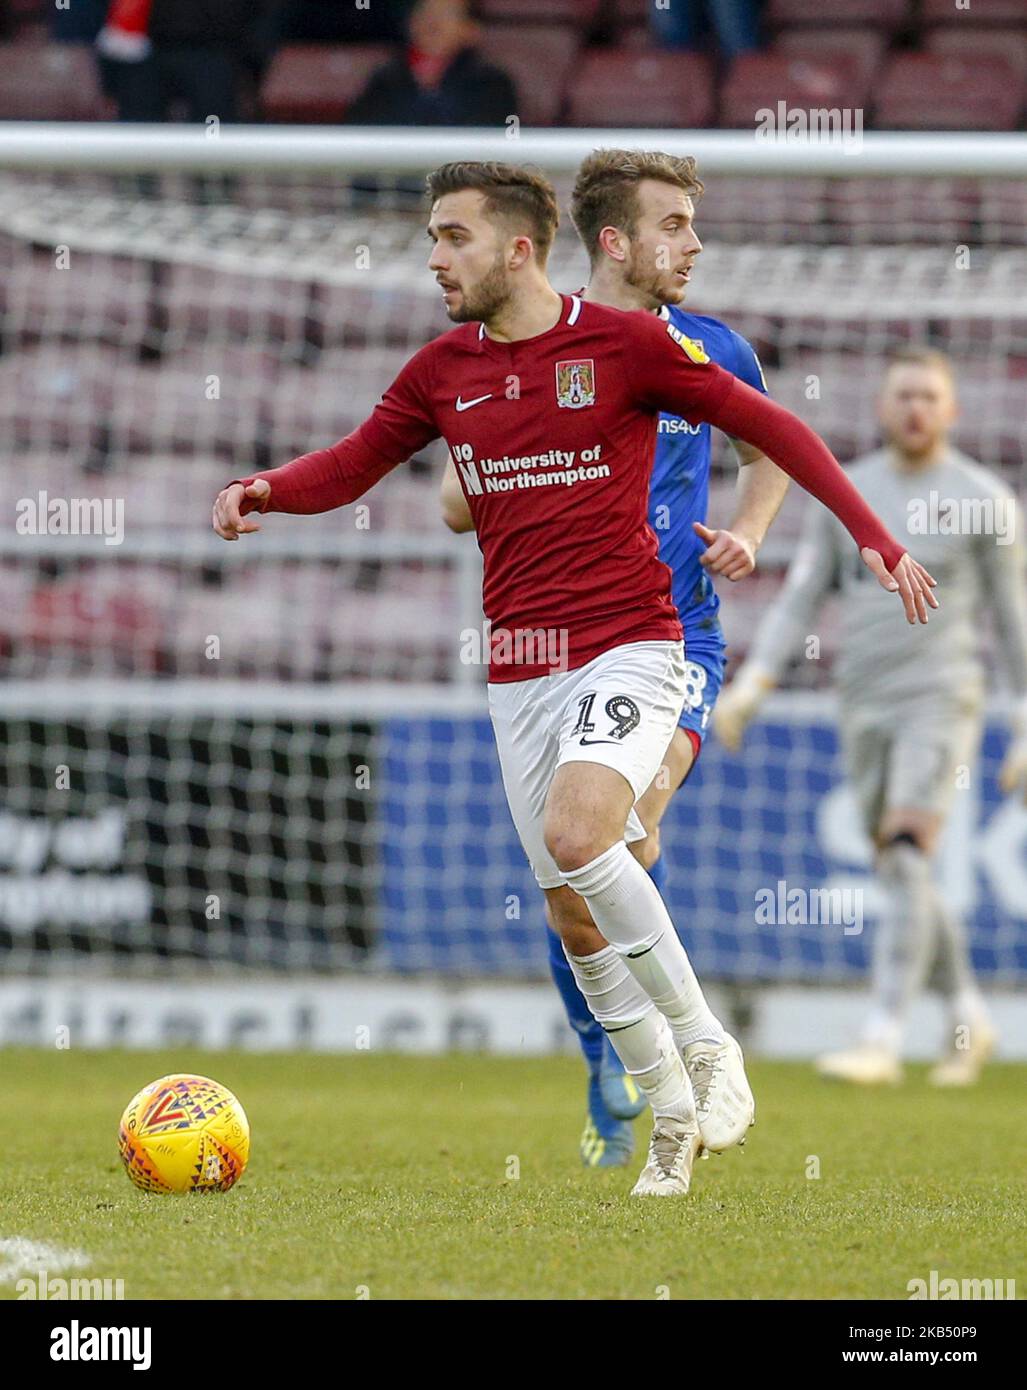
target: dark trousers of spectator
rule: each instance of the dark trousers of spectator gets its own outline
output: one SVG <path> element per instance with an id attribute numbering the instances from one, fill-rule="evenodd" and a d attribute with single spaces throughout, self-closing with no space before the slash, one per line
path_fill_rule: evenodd
<path id="1" fill-rule="evenodd" d="M 665 8 L 655 6 L 650 10 L 652 31 L 658 43 L 668 48 L 696 49 L 702 47 L 702 38 L 708 26 L 714 30 L 718 46 L 725 58 L 730 59 L 741 53 L 757 50 L 760 45 L 758 8 L 754 0 L 669 0 Z"/>
<path id="2" fill-rule="evenodd" d="M 227 50 L 219 48 L 170 49 L 156 47 L 150 57 L 138 63 L 103 61 L 104 90 L 117 102 L 119 120 L 126 122 L 164 122 L 170 119 L 174 106 L 181 106 L 189 122 L 203 123 L 211 115 L 224 122 L 237 120 L 239 71 L 234 56 Z"/>

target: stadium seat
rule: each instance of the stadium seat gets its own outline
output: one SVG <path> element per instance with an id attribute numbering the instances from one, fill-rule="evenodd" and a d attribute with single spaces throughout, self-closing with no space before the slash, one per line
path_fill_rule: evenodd
<path id="1" fill-rule="evenodd" d="M 354 346 L 362 343 L 403 345 L 411 353 L 447 327 L 447 323 L 434 284 L 425 265 L 417 267 L 423 271 L 421 284 L 415 293 L 406 285 L 398 287 L 381 284 L 364 288 L 347 284 L 319 286 L 321 312 L 326 346 Z M 429 253 L 426 248 L 423 253 L 426 264 Z"/>
<path id="2" fill-rule="evenodd" d="M 966 31 L 954 28 L 936 28 L 927 33 L 924 47 L 927 52 L 939 55 L 982 59 L 1003 58 L 1014 65 L 1023 77 L 1027 79 L 1027 26 L 1021 29 L 983 28 Z M 1027 2 L 1023 11 L 1027 15 Z"/>
<path id="3" fill-rule="evenodd" d="M 19 259 L 0 276 L 0 309 L 3 313 L 8 344 L 30 344 L 45 337 L 64 341 L 89 340 L 108 344 L 138 348 L 145 342 L 152 290 L 147 263 L 140 259 L 95 255 L 75 247 L 73 254 L 74 273 L 54 273 L 54 251 L 39 249 L 32 256 Z"/>
<path id="4" fill-rule="evenodd" d="M 615 30 L 619 41 L 624 41 L 627 34 L 639 31 L 646 32 L 649 28 L 649 22 L 653 0 L 612 0 L 608 14 L 612 14 Z"/>
<path id="5" fill-rule="evenodd" d="M 819 56 L 795 57 L 771 54 L 744 54 L 733 62 L 721 92 L 720 119 L 722 125 L 732 127 L 753 127 L 757 110 L 766 109 L 776 112 L 779 101 L 798 110 L 826 108 L 862 109 L 865 105 L 870 85 L 868 75 L 863 71 L 857 58 Z"/>
<path id="6" fill-rule="evenodd" d="M 28 35 L 34 37 L 40 32 L 44 32 L 54 8 L 50 0 L 0 0 L 0 32 L 6 37 L 24 38 Z"/>
<path id="7" fill-rule="evenodd" d="M 888 41 L 885 34 L 875 29 L 832 28 L 821 29 L 801 28 L 784 30 L 776 39 L 770 51 L 770 55 L 782 55 L 792 59 L 801 59 L 811 62 L 838 59 L 856 59 L 862 78 L 872 79 L 882 62 Z"/>
<path id="8" fill-rule="evenodd" d="M 810 350 L 789 354 L 789 365 L 774 369 L 768 382 L 775 399 L 796 413 L 821 435 L 839 458 L 847 461 L 876 447 L 879 435 L 874 404 L 879 383 L 881 362 L 878 355 Z M 811 378 L 819 382 L 819 395 L 810 397 L 809 386 Z"/>
<path id="9" fill-rule="evenodd" d="M 280 366 L 278 356 L 257 346 L 222 346 L 213 348 L 205 344 L 155 364 L 122 368 L 112 395 L 109 422 L 112 441 L 125 452 L 155 449 L 186 453 L 197 452 L 231 461 L 250 462 L 255 445 L 269 429 L 268 397 Z M 211 399 L 215 386 L 219 395 Z"/>
<path id="10" fill-rule="evenodd" d="M 109 405 L 110 383 L 117 380 L 124 357 L 109 350 L 91 345 L 69 350 L 65 344 L 49 343 L 40 348 L 6 353 L 0 358 L 0 436 L 20 450 L 50 449 L 86 457 L 96 445 L 105 410 Z"/>
<path id="11" fill-rule="evenodd" d="M 0 435 L 23 447 L 74 452 L 84 461 L 101 450 L 113 453 L 198 452 L 228 460 L 252 458 L 255 441 L 266 428 L 270 390 L 280 366 L 278 357 L 258 348 L 202 345 L 155 364 L 140 364 L 135 354 L 85 343 L 68 346 L 48 341 L 45 347 L 8 354 L 0 359 Z M 211 376 L 217 376 L 220 395 L 212 400 Z"/>
<path id="12" fill-rule="evenodd" d="M 284 344 L 295 350 L 303 344 L 305 327 L 310 310 L 311 287 L 305 281 L 272 276 L 251 280 L 244 276 L 229 276 L 198 264 L 167 267 L 161 300 L 165 324 L 164 345 L 173 352 L 192 340 L 218 345 L 231 342 L 262 346 Z"/>
<path id="13" fill-rule="evenodd" d="M 789 180 L 786 188 L 780 180 L 725 175 L 719 176 L 710 182 L 699 207 L 698 218 L 700 236 L 712 243 L 704 253 L 700 266 L 696 293 L 701 293 L 703 275 L 711 257 L 725 243 L 756 243 L 788 241 L 797 225 L 801 225 L 805 238 L 816 240 L 826 215 L 826 180 L 813 178 Z"/>
<path id="14" fill-rule="evenodd" d="M 314 447 L 334 442 L 361 423 L 385 388 L 398 374 L 410 356 L 408 348 L 379 346 L 375 349 L 336 349 L 323 353 L 315 368 L 280 367 L 267 391 L 264 404 L 269 430 L 269 441 L 273 458 L 283 460 Z"/>
<path id="15" fill-rule="evenodd" d="M 919 15 L 921 27 L 948 26 L 963 32 L 970 27 L 981 26 L 1027 24 L 1027 7 L 1022 0 L 974 0 L 964 8 L 956 8 L 950 0 L 921 0 Z"/>
<path id="16" fill-rule="evenodd" d="M 41 669 L 69 673 L 86 668 L 95 674 L 152 675 L 163 669 L 168 632 L 176 627 L 176 614 L 168 600 L 167 587 L 158 571 L 139 566 L 126 573 L 126 567 L 102 564 L 55 579 L 41 578 L 26 597 L 18 635 L 24 644 L 23 661 L 39 663 Z"/>
<path id="17" fill-rule="evenodd" d="M 0 44 L 0 120 L 102 120 L 111 118 L 113 110 L 101 91 L 96 57 L 91 45 L 16 42 Z"/>
<path id="18" fill-rule="evenodd" d="M 554 125 L 562 112 L 569 76 L 581 45 L 581 36 L 573 26 L 518 25 L 487 28 L 484 32 L 483 52 L 513 79 L 518 99 L 518 113 L 523 124 L 530 126 Z"/>
<path id="19" fill-rule="evenodd" d="M 325 123 L 342 121 L 349 107 L 364 88 L 373 72 L 391 57 L 395 50 L 384 44 L 328 46 L 311 44 L 285 46 L 276 53 L 265 76 L 260 95 L 261 108 L 266 119 L 272 122 Z"/>
<path id="20" fill-rule="evenodd" d="M 570 92 L 569 123 L 574 126 L 702 128 L 710 123 L 713 113 L 713 89 L 709 63 L 703 55 L 645 49 L 617 48 L 589 52 L 573 77 Z"/>
<path id="21" fill-rule="evenodd" d="M 910 12 L 910 0 L 845 0 L 844 4 L 821 0 L 770 0 L 767 10 L 766 21 L 773 30 L 793 25 L 828 26 L 854 26 L 873 27 L 889 33 L 895 33 L 906 26 Z"/>
<path id="22" fill-rule="evenodd" d="M 524 23 L 571 23 L 580 31 L 586 31 L 596 20 L 600 7 L 600 0 L 547 0 L 543 6 L 536 0 L 483 0 L 480 9 L 485 22 L 518 21 Z M 499 61 L 499 53 L 488 55 L 491 61 Z"/>
<path id="23" fill-rule="evenodd" d="M 935 179 L 917 179 L 915 188 L 907 181 L 887 178 L 853 181 L 837 179 L 829 185 L 827 215 L 834 229 L 847 228 L 851 244 L 937 244 L 939 238 L 955 245 L 976 239 L 979 212 L 975 182 L 941 177 Z"/>
<path id="24" fill-rule="evenodd" d="M 1005 60 L 923 54 L 895 56 L 886 68 L 877 90 L 876 125 L 883 128 L 978 130 L 1014 130 L 1024 103 L 1024 82 L 1014 63 Z"/>
<path id="25" fill-rule="evenodd" d="M 983 179 L 979 187 L 979 210 L 980 216 L 978 233 L 983 244 L 991 242 L 1014 246 L 1018 240 L 1022 241 L 1023 229 L 1027 224 L 1027 185 L 1022 181 L 1003 179 Z"/>

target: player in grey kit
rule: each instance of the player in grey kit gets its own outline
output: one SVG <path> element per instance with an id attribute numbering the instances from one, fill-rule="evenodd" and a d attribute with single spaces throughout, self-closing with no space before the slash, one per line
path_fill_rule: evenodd
<path id="1" fill-rule="evenodd" d="M 714 726 L 727 747 L 737 749 L 745 728 L 806 637 L 819 606 L 830 589 L 840 589 L 843 599 L 843 628 L 836 670 L 845 761 L 867 831 L 876 845 L 876 866 L 887 904 L 874 941 L 872 976 L 873 1010 L 859 1045 L 818 1059 L 821 1074 L 867 1084 L 899 1081 L 904 1017 L 933 960 L 936 980 L 950 1010 L 951 1031 L 945 1055 L 930 1075 L 938 1086 L 974 1083 L 995 1045 L 995 1033 L 975 981 L 961 924 L 944 902 L 931 862 L 960 771 L 974 760 L 981 733 L 984 681 L 978 638 L 986 613 L 994 623 L 998 654 L 1015 697 L 1012 743 L 999 777 L 1004 791 L 1027 788 L 1027 574 L 1014 494 L 1000 479 L 950 446 L 948 435 L 957 413 L 952 365 L 942 353 L 913 348 L 897 353 L 887 371 L 879 406 L 886 447 L 854 463 L 849 471 L 855 484 L 894 533 L 916 535 L 918 553 L 947 595 L 947 604 L 912 635 L 897 639 L 876 586 L 863 580 L 841 527 L 825 509 L 811 508 L 782 593 L 760 627 L 748 658 L 715 707 Z"/>

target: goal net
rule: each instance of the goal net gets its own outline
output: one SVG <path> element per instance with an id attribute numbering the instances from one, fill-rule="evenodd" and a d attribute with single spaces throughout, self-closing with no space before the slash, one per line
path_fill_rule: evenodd
<path id="1" fill-rule="evenodd" d="M 545 971 L 541 904 L 509 822 L 486 714 L 479 559 L 472 539 L 447 534 L 436 502 L 444 445 L 399 468 L 357 506 L 315 518 L 266 517 L 260 539 L 227 546 L 209 532 L 209 504 L 226 481 L 337 439 L 360 423 L 410 354 L 448 326 L 426 260 L 423 174 L 444 159 L 486 156 L 536 163 L 554 178 L 564 207 L 577 161 L 598 143 L 695 152 L 707 187 L 697 225 L 706 245 L 689 307 L 724 318 L 758 349 L 772 394 L 805 417 L 845 461 L 876 444 L 873 399 L 887 349 L 926 341 L 953 354 L 963 410 L 955 442 L 1020 489 L 1025 479 L 1027 344 L 1027 152 L 1010 137 L 865 137 L 863 152 L 756 144 L 751 136 L 573 131 L 503 140 L 477 134 L 235 130 L 209 140 L 197 131 L 0 127 L 0 435 L 4 442 L 0 560 L 6 598 L 0 617 L 0 960 L 11 970 L 346 969 L 528 977 Z M 838 924 L 758 921 L 756 895 L 779 884 L 864 889 L 867 921 L 875 914 L 867 858 L 840 770 L 829 688 L 836 629 L 829 612 L 821 625 L 823 659 L 798 670 L 735 760 L 710 743 L 664 825 L 672 907 L 702 974 L 742 981 L 848 978 L 866 968 L 867 936 Z M 963 798 L 946 865 L 950 892 L 968 916 L 977 965 L 1008 982 L 1027 967 L 1027 816 L 997 796 L 1002 723 L 991 720 L 974 797 Z M 761 555 L 760 575 L 721 594 L 731 654 L 744 654 L 761 611 L 773 601 L 803 509 L 792 495 Z M 587 272 L 567 218 L 551 261 L 554 284 L 573 291 Z M 710 517 L 726 521 L 735 468 L 722 440 L 716 446 Z"/>

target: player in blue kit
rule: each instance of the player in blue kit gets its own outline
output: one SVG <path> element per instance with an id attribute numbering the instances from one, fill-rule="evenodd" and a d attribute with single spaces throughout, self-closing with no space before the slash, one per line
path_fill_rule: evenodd
<path id="1" fill-rule="evenodd" d="M 679 723 L 659 773 L 635 807 L 647 836 L 630 846 L 663 892 L 667 877 L 660 851 L 660 822 L 671 799 L 695 764 L 723 678 L 725 646 L 712 576 L 738 581 L 754 570 L 756 552 L 786 493 L 789 478 L 769 459 L 747 445 L 735 442 L 741 467 L 735 514 L 728 529 L 712 530 L 706 526 L 711 448 L 710 425 L 692 425 L 677 416 L 660 415 L 649 503 L 649 522 L 658 540 L 660 557 L 672 570 L 672 592 L 684 630 L 688 691 Z M 759 361 L 747 341 L 718 320 L 686 312 L 680 306 L 701 244 L 693 229 L 694 201 L 703 191 L 692 160 L 656 153 L 599 149 L 580 166 L 572 198 L 572 219 L 590 257 L 591 275 L 582 298 L 619 308 L 658 311 L 680 334 L 680 345 L 700 362 L 708 357 L 759 391 L 767 391 Z M 634 1145 L 631 1121 L 647 1104 L 624 1068 L 577 986 L 559 938 L 549 925 L 549 966 L 588 1064 L 588 1116 L 580 1144 L 582 1162 L 591 1167 L 622 1166 L 630 1161 Z M 443 480 L 442 505 L 446 523 L 455 531 L 473 530 L 469 509 L 450 461 Z M 686 1062 L 700 1112 L 714 1061 L 699 1050 Z"/>

